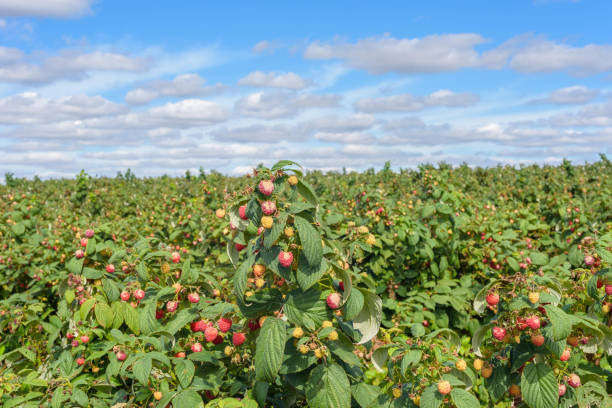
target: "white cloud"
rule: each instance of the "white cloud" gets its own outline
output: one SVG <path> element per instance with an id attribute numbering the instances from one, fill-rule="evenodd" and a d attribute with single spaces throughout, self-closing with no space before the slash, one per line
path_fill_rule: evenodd
<path id="1" fill-rule="evenodd" d="M 169 103 L 162 106 L 150 109 L 149 114 L 150 118 L 154 121 L 166 122 L 171 123 L 180 121 L 181 122 L 193 125 L 206 125 L 219 122 L 226 120 L 228 115 L 226 111 L 223 107 L 216 103 L 204 100 L 196 99 L 186 99 L 175 103 Z"/>
<path id="2" fill-rule="evenodd" d="M 92 0 L 0 0 L 0 16 L 13 17 L 23 17 L 27 16 L 46 17 L 70 17 L 79 16 L 84 14 L 90 12 L 90 7 L 94 1 Z"/>
<path id="3" fill-rule="evenodd" d="M 24 54 L 21 50 L 14 48 L 5 47 L 0 45 L 0 63 L 4 64 L 6 63 L 10 63 L 18 61 L 23 58 Z"/>
<path id="4" fill-rule="evenodd" d="M 318 42 L 311 43 L 305 50 L 304 55 L 305 59 L 316 59 L 320 60 L 339 59 L 346 61 L 352 67 L 363 69 L 375 74 L 381 74 L 389 72 L 412 73 L 451 72 L 461 68 L 479 66 L 479 55 L 474 47 L 485 42 L 484 38 L 477 34 L 460 34 L 432 35 L 420 38 L 408 38 L 398 39 L 390 36 L 365 38 L 354 43 L 341 42 L 339 41 L 329 44 Z"/>
<path id="5" fill-rule="evenodd" d="M 584 86 L 571 86 L 564 88 L 558 89 L 550 93 L 547 97 L 532 100 L 528 102 L 532 104 L 538 103 L 561 104 L 583 104 L 591 101 L 599 95 L 599 90 L 588 88 Z"/>
<path id="6" fill-rule="evenodd" d="M 125 98 L 126 102 L 136 105 L 148 103 L 155 99 L 166 97 L 178 97 L 203 96 L 221 92 L 227 88 L 221 84 L 217 84 L 212 86 L 204 86 L 205 79 L 196 74 L 184 74 L 176 76 L 173 80 L 160 80 L 152 81 L 128 92 Z"/>
<path id="7" fill-rule="evenodd" d="M 362 132 L 318 132 L 314 135 L 316 139 L 322 141 L 327 142 L 347 144 L 370 144 L 375 142 L 376 138 L 369 134 Z"/>
<path id="8" fill-rule="evenodd" d="M 309 82 L 293 72 L 281 73 L 270 72 L 266 73 L 261 71 L 255 71 L 250 73 L 239 81 L 238 84 L 242 85 L 260 87 L 266 87 L 281 88 L 297 90 L 303 89 L 309 86 Z"/>
<path id="9" fill-rule="evenodd" d="M 302 111 L 308 109 L 337 107 L 339 102 L 340 97 L 336 95 L 322 94 L 298 94 L 287 92 L 268 93 L 258 92 L 248 95 L 238 100 L 235 104 L 235 110 L 240 114 L 247 116 L 263 118 L 276 118 L 293 116 Z"/>
<path id="10" fill-rule="evenodd" d="M 356 101 L 354 105 L 356 110 L 364 112 L 414 112 L 429 108 L 440 106 L 451 107 L 463 107 L 475 104 L 478 100 L 478 96 L 472 93 L 457 93 L 447 90 L 440 90 L 423 97 L 414 96 L 409 94 L 400 94 L 382 97 L 361 99 Z"/>
<path id="11" fill-rule="evenodd" d="M 272 53 L 281 45 L 276 41 L 272 41 L 264 40 L 257 43 L 253 46 L 252 51 L 256 53 Z"/>
<path id="12" fill-rule="evenodd" d="M 283 141 L 307 141 L 310 137 L 301 129 L 295 126 L 283 124 L 266 125 L 260 124 L 230 128 L 221 128 L 212 133 L 215 140 L 227 142 L 258 143 L 271 143 Z"/>
<path id="13" fill-rule="evenodd" d="M 338 131 L 343 132 L 361 130 L 369 128 L 375 123 L 375 119 L 373 116 L 366 114 L 357 114 L 349 116 L 341 116 L 335 115 L 315 118 L 308 121 L 302 126 L 322 131 Z"/>

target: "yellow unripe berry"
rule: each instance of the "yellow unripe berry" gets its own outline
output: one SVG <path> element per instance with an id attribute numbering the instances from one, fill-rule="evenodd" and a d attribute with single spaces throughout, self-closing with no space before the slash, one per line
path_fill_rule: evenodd
<path id="1" fill-rule="evenodd" d="M 162 392 L 158 391 L 154 392 L 153 395 L 154 399 L 158 401 L 162 399 L 163 395 Z"/>
<path id="2" fill-rule="evenodd" d="M 509 389 L 509 392 L 510 396 L 515 397 L 517 397 L 521 395 L 520 387 L 516 384 L 512 384 Z"/>
<path id="3" fill-rule="evenodd" d="M 393 389 L 393 396 L 394 398 L 398 398 L 402 395 L 402 391 L 401 388 L 398 387 Z"/>
<path id="4" fill-rule="evenodd" d="M 420 396 L 415 396 L 412 400 L 415 405 L 420 406 Z"/>
<path id="5" fill-rule="evenodd" d="M 358 228 L 358 232 L 363 234 L 367 234 L 369 232 L 369 228 L 366 226 L 359 226 Z"/>
<path id="6" fill-rule="evenodd" d="M 605 314 L 609 313 L 610 309 L 609 304 L 608 305 L 607 303 L 602 306 L 602 312 Z"/>
<path id="7" fill-rule="evenodd" d="M 264 228 L 268 229 L 272 228 L 274 220 L 273 219 L 271 216 L 263 216 L 261 219 L 261 224 Z"/>
<path id="8" fill-rule="evenodd" d="M 540 297 L 540 293 L 538 292 L 530 292 L 528 295 L 528 297 L 531 303 L 534 304 L 538 302 Z"/>
<path id="9" fill-rule="evenodd" d="M 330 332 L 328 336 L 329 340 L 334 341 L 338 339 L 338 335 L 337 331 L 334 330 Z"/>
<path id="10" fill-rule="evenodd" d="M 292 227 L 287 227 L 284 229 L 284 233 L 286 235 L 284 236 L 291 237 L 294 235 L 294 231 Z"/>
<path id="11" fill-rule="evenodd" d="M 292 186 L 294 186 L 298 184 L 298 178 L 295 176 L 293 175 L 288 178 L 288 183 Z"/>
<path id="12" fill-rule="evenodd" d="M 308 346 L 304 345 L 300 345 L 298 348 L 298 351 L 302 354 L 307 354 L 309 351 L 310 350 Z"/>
<path id="13" fill-rule="evenodd" d="M 265 284 L 265 280 L 262 278 L 257 278 L 255 281 L 255 286 L 258 288 L 262 288 Z"/>
<path id="14" fill-rule="evenodd" d="M 366 240 L 366 243 L 369 245 L 374 245 L 376 243 L 376 239 L 374 235 L 373 234 L 369 234 Z"/>
<path id="15" fill-rule="evenodd" d="M 324 328 L 331 327 L 333 326 L 333 323 L 330 321 L 327 320 L 322 322 L 322 326 L 320 327 Z"/>
<path id="16" fill-rule="evenodd" d="M 231 346 L 226 346 L 224 349 L 224 354 L 227 356 L 231 356 L 233 352 L 233 350 Z"/>
<path id="17" fill-rule="evenodd" d="M 467 363 L 462 359 L 461 359 L 456 362 L 455 367 L 458 369 L 456 370 L 462 371 L 466 370 L 467 366 Z"/>
<path id="18" fill-rule="evenodd" d="M 258 277 L 262 277 L 266 270 L 266 269 L 265 265 L 261 264 L 255 264 L 253 267 L 253 271 L 255 276 Z"/>
<path id="19" fill-rule="evenodd" d="M 253 292 L 251 291 L 246 291 L 245 294 L 246 297 L 249 297 L 253 295 Z"/>
<path id="20" fill-rule="evenodd" d="M 293 331 L 292 336 L 295 338 L 301 338 L 304 334 L 303 330 L 299 327 L 296 327 Z"/>
<path id="21" fill-rule="evenodd" d="M 315 357 L 319 359 L 323 358 L 324 354 L 324 353 L 321 348 L 318 348 L 314 350 Z"/>
<path id="22" fill-rule="evenodd" d="M 215 213 L 217 218 L 224 218 L 226 213 L 224 209 L 220 208 L 221 209 L 217 209 Z"/>
<path id="23" fill-rule="evenodd" d="M 491 366 L 487 365 L 482 368 L 481 373 L 484 378 L 489 378 L 492 374 L 493 370 Z"/>
<path id="24" fill-rule="evenodd" d="M 480 359 L 475 359 L 473 363 L 473 365 L 474 369 L 479 370 L 481 370 L 483 366 L 483 361 Z"/>

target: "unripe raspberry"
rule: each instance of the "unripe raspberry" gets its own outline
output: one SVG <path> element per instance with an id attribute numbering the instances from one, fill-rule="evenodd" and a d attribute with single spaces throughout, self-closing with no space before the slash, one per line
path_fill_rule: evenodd
<path id="1" fill-rule="evenodd" d="M 298 351 L 302 354 L 307 354 L 309 351 L 310 350 L 309 347 L 304 344 L 298 347 Z"/>
<path id="2" fill-rule="evenodd" d="M 208 342 L 213 342 L 216 338 L 218 334 L 218 330 L 216 328 L 212 327 L 207 327 L 204 332 L 205 337 Z"/>
<path id="3" fill-rule="evenodd" d="M 80 357 L 76 359 L 77 364 L 80 366 L 84 365 L 85 363 L 85 359 L 81 357 Z"/>
<path id="4" fill-rule="evenodd" d="M 563 361 L 568 361 L 571 356 L 571 350 L 570 348 L 566 348 L 562 353 L 560 357 L 560 360 Z"/>
<path id="5" fill-rule="evenodd" d="M 241 205 L 243 206 L 240 206 L 238 211 L 239 215 L 239 217 L 243 220 L 248 220 L 248 216 L 246 214 L 246 205 Z"/>
<path id="6" fill-rule="evenodd" d="M 87 229 L 85 232 L 85 236 L 88 238 L 92 238 L 94 235 L 94 230 L 92 229 Z"/>
<path id="7" fill-rule="evenodd" d="M 595 261 L 594 257 L 590 255 L 586 255 L 584 258 L 584 262 L 587 266 L 591 266 L 593 265 Z"/>
<path id="8" fill-rule="evenodd" d="M 491 292 L 487 294 L 486 299 L 488 305 L 492 307 L 498 304 L 500 299 L 499 296 L 499 294 L 495 292 Z"/>
<path id="9" fill-rule="evenodd" d="M 297 327 L 293 329 L 292 336 L 295 338 L 301 338 L 304 334 L 303 330 L 299 327 Z"/>
<path id="10" fill-rule="evenodd" d="M 339 336 L 338 337 L 338 332 L 334 330 L 333 330 L 329 333 L 328 338 L 329 340 L 333 341 L 337 340 Z"/>
<path id="11" fill-rule="evenodd" d="M 234 332 L 232 336 L 232 342 L 234 346 L 239 346 L 243 344 L 245 342 L 246 338 L 245 334 L 240 332 Z"/>
<path id="12" fill-rule="evenodd" d="M 493 368 L 491 366 L 487 365 L 483 367 L 482 366 L 481 372 L 482 376 L 486 379 L 490 377 L 491 376 L 493 372 Z"/>
<path id="13" fill-rule="evenodd" d="M 123 350 L 122 352 L 121 350 L 116 353 L 116 357 L 118 361 L 125 361 L 126 357 L 127 359 L 127 355 Z"/>
<path id="14" fill-rule="evenodd" d="M 158 391 L 155 391 L 153 394 L 154 399 L 158 401 L 162 399 L 163 395 L 162 392 Z"/>
<path id="15" fill-rule="evenodd" d="M 195 293 L 190 293 L 188 296 L 188 301 L 195 304 L 199 302 L 200 298 L 199 294 Z"/>
<path id="16" fill-rule="evenodd" d="M 214 289 L 212 293 L 214 297 L 219 297 L 221 296 L 221 292 L 217 289 Z"/>
<path id="17" fill-rule="evenodd" d="M 233 348 L 230 346 L 226 346 L 224 349 L 224 355 L 229 357 L 230 356 L 233 354 Z"/>
<path id="18" fill-rule="evenodd" d="M 166 304 L 166 308 L 167 312 L 171 313 L 175 311 L 177 311 L 176 310 L 178 306 L 178 302 L 176 301 L 168 301 Z"/>
<path id="19" fill-rule="evenodd" d="M 492 334 L 494 338 L 501 341 L 502 340 L 503 340 L 506 334 L 506 330 L 504 328 L 495 326 L 497 327 L 495 327 L 492 328 Z"/>
<path id="20" fill-rule="evenodd" d="M 141 289 L 136 289 L 133 294 L 134 298 L 138 300 L 142 300 L 145 296 L 145 292 Z"/>
<path id="21" fill-rule="evenodd" d="M 224 209 L 220 208 L 218 209 L 217 209 L 215 213 L 216 217 L 221 219 L 225 217 L 226 213 Z"/>
<path id="22" fill-rule="evenodd" d="M 325 354 L 323 350 L 321 348 L 317 348 L 314 350 L 314 354 L 317 359 L 319 359 L 323 358 Z"/>
<path id="23" fill-rule="evenodd" d="M 184 358 L 186 357 L 186 353 L 182 351 L 178 352 L 175 355 L 176 358 Z"/>
<path id="24" fill-rule="evenodd" d="M 253 267 L 253 272 L 256 277 L 262 277 L 264 274 L 266 270 L 266 269 L 265 265 L 261 264 L 255 264 Z"/>
<path id="25" fill-rule="evenodd" d="M 80 241 L 81 248 L 82 247 L 86 247 L 88 243 L 88 239 L 86 238 L 82 238 Z"/>
<path id="26" fill-rule="evenodd" d="M 475 359 L 473 363 L 473 366 L 475 370 L 481 370 L 483 366 L 483 361 L 480 359 Z"/>
<path id="27" fill-rule="evenodd" d="M 87 335 L 82 335 L 80 338 L 81 342 L 85 344 L 89 342 L 90 339 L 89 338 Z"/>
<path id="28" fill-rule="evenodd" d="M 515 398 L 521 395 L 520 387 L 516 384 L 512 384 L 509 389 L 509 395 Z"/>
<path id="29" fill-rule="evenodd" d="M 531 316 L 526 319 L 526 323 L 531 329 L 536 330 L 540 328 L 541 327 L 541 323 L 539 317 L 534 315 L 535 316 Z"/>
<path id="30" fill-rule="evenodd" d="M 258 187 L 260 192 L 261 193 L 266 196 L 270 196 L 273 193 L 274 189 L 274 185 L 272 181 L 270 180 L 261 180 Z"/>
<path id="31" fill-rule="evenodd" d="M 341 300 L 342 298 L 340 294 L 336 292 L 329 294 L 326 299 L 326 302 L 329 308 L 334 309 L 336 309 L 340 307 Z"/>
<path id="32" fill-rule="evenodd" d="M 290 267 L 293 261 L 293 256 L 292 252 L 280 251 L 278 257 L 279 262 L 281 266 L 286 267 Z"/>
<path id="33" fill-rule="evenodd" d="M 581 385 L 581 380 L 579 376 L 575 374 L 570 374 L 568 379 L 568 383 L 571 387 L 576 388 L 580 387 Z"/>
<path id="34" fill-rule="evenodd" d="M 534 345 L 538 347 L 542 346 L 545 342 L 545 339 L 543 335 L 539 334 L 535 334 L 531 336 L 531 340 Z"/>
<path id="35" fill-rule="evenodd" d="M 294 233 L 294 229 L 291 227 L 286 227 L 284 230 L 284 232 L 285 236 L 290 237 L 288 238 L 293 237 Z"/>
<path id="36" fill-rule="evenodd" d="M 558 395 L 561 396 L 565 395 L 566 391 L 566 387 L 565 384 L 559 384 L 558 389 Z"/>
<path id="37" fill-rule="evenodd" d="M 528 297 L 531 303 L 534 304 L 538 302 L 540 297 L 540 293 L 538 292 L 530 292 L 528 295 Z"/>
<path id="38" fill-rule="evenodd" d="M 255 281 L 255 286 L 258 288 L 262 288 L 265 284 L 265 280 L 261 278 L 257 278 Z"/>
<path id="39" fill-rule="evenodd" d="M 115 271 L 115 266 L 112 264 L 108 264 L 106 267 L 106 271 L 109 273 L 114 273 Z"/>
<path id="40" fill-rule="evenodd" d="M 451 386 L 449 382 L 445 380 L 440 380 L 437 385 L 438 391 L 440 394 L 445 395 L 449 394 L 451 391 Z"/>
<path id="41" fill-rule="evenodd" d="M 288 178 L 288 183 L 292 186 L 294 186 L 298 184 L 298 178 L 294 175 L 293 175 Z"/>
<path id="42" fill-rule="evenodd" d="M 80 259 L 84 257 L 84 251 L 83 251 L 80 249 L 74 252 L 76 253 L 74 254 L 77 259 Z"/>
<path id="43" fill-rule="evenodd" d="M 191 346 L 191 351 L 195 353 L 200 352 L 203 350 L 203 347 L 201 343 L 197 342 Z"/>
<path id="44" fill-rule="evenodd" d="M 574 336 L 571 336 L 567 338 L 567 343 L 574 347 L 577 347 L 579 343 L 579 342 L 578 338 Z"/>
<path id="45" fill-rule="evenodd" d="M 273 215 L 276 211 L 277 210 L 276 205 L 274 201 L 266 201 L 262 202 L 261 207 L 263 214 L 268 215 Z"/>
<path id="46" fill-rule="evenodd" d="M 224 333 L 229 331 L 231 329 L 232 325 L 232 320 L 225 318 L 220 318 L 217 322 L 218 326 L 220 331 Z"/>
<path id="47" fill-rule="evenodd" d="M 467 367 L 467 364 L 465 360 L 461 359 L 456 362 L 455 367 L 460 371 L 465 371 Z"/>
<path id="48" fill-rule="evenodd" d="M 333 326 L 333 323 L 330 321 L 327 320 L 322 322 L 322 326 L 320 327 L 324 328 L 331 327 Z"/>
<path id="49" fill-rule="evenodd" d="M 369 234 L 366 239 L 366 243 L 371 246 L 376 244 L 376 239 L 374 235 L 373 234 Z"/>
<path id="50" fill-rule="evenodd" d="M 180 261 L 180 253 L 175 251 L 176 252 L 172 252 L 171 257 L 173 263 L 179 263 Z"/>
<path id="51" fill-rule="evenodd" d="M 610 310 L 610 307 L 608 303 L 606 303 L 602 305 L 602 311 L 604 314 L 608 314 Z"/>
<path id="52" fill-rule="evenodd" d="M 396 387 L 395 389 L 394 387 L 392 393 L 394 398 L 400 398 L 402 394 L 402 390 L 401 387 Z"/>
<path id="53" fill-rule="evenodd" d="M 264 228 L 268 229 L 272 228 L 274 221 L 273 217 L 269 216 L 263 216 L 261 219 L 261 224 Z"/>

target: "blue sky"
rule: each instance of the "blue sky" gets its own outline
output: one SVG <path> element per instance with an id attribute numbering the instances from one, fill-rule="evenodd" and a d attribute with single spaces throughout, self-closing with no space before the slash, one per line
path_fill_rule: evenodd
<path id="1" fill-rule="evenodd" d="M 481 165 L 555 164 L 566 158 L 578 163 L 597 160 L 599 153 L 610 154 L 612 139 L 612 3 L 605 0 L 462 1 L 247 2 L 64 0 L 0 0 L 0 151 L 3 155 L 0 170 L 21 176 L 70 177 L 83 168 L 91 174 L 112 175 L 129 167 L 139 176 L 179 174 L 202 167 L 240 175 L 253 165 L 289 158 L 301 162 L 306 168 L 330 170 L 380 167 L 389 159 L 394 167 L 413 167 L 424 162 Z"/>

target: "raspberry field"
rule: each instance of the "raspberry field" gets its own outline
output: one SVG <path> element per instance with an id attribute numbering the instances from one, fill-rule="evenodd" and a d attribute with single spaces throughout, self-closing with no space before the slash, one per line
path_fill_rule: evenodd
<path id="1" fill-rule="evenodd" d="M 603 155 L 597 163 L 578 165 L 479 168 L 423 165 L 416 170 L 331 173 L 305 172 L 295 162 L 282 161 L 269 168 L 261 166 L 245 177 L 231 178 L 215 172 L 181 177 L 137 178 L 130 172 L 111 178 L 90 177 L 83 171 L 72 180 L 25 180 L 7 176 L 0 190 L 0 407 L 313 407 L 317 408 L 380 407 L 536 407 L 612 407 L 612 163 Z"/>

